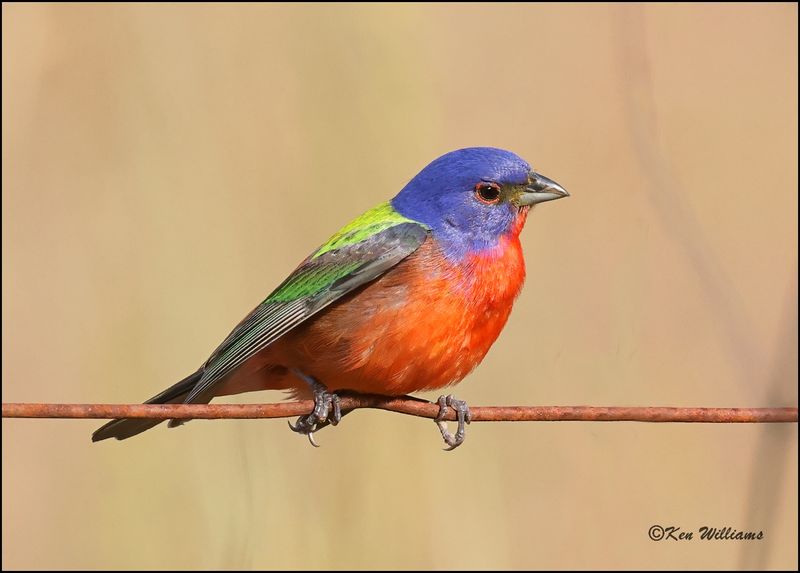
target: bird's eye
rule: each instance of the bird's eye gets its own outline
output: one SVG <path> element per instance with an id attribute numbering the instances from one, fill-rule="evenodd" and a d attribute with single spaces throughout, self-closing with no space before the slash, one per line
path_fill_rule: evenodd
<path id="1" fill-rule="evenodd" d="M 476 185 L 475 192 L 476 197 L 482 202 L 488 204 L 495 204 L 499 202 L 501 193 L 500 187 L 495 183 L 491 183 L 481 182 Z"/>

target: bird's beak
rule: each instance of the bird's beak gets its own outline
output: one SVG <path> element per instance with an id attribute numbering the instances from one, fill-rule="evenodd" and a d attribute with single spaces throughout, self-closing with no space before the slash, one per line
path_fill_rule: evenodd
<path id="1" fill-rule="evenodd" d="M 529 183 L 519 195 L 516 202 L 519 206 L 531 206 L 540 203 L 554 200 L 570 196 L 568 192 L 556 182 L 544 176 L 532 171 L 529 175 Z"/>

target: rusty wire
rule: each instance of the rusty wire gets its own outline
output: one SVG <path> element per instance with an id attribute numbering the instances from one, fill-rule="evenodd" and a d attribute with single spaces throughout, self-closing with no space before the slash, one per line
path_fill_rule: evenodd
<path id="1" fill-rule="evenodd" d="M 500 407 L 470 407 L 472 422 L 491 421 L 611 421 L 725 423 L 773 423 L 798 421 L 797 407 L 773 408 L 727 408 L 558 406 Z M 161 419 L 256 419 L 293 417 L 311 413 L 314 403 L 310 400 L 272 404 L 138 404 L 130 405 L 88 404 L 2 403 L 2 418 L 61 418 L 84 419 L 138 418 Z M 366 408 L 380 409 L 414 416 L 433 419 L 440 412 L 437 404 L 421 400 L 370 395 L 342 396 L 340 405 L 344 411 Z M 451 421 L 456 419 L 454 412 L 449 411 L 445 419 Z"/>

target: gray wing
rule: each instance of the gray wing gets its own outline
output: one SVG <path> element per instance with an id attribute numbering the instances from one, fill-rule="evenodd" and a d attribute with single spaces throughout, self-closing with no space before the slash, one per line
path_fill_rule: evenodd
<path id="1" fill-rule="evenodd" d="M 419 224 L 408 222 L 389 227 L 359 242 L 328 251 L 316 257 L 310 256 L 271 294 L 236 327 L 213 353 L 204 366 L 202 376 L 185 401 L 190 402 L 196 401 L 215 384 L 256 354 L 311 317 L 347 293 L 376 279 L 419 248 L 428 237 L 428 230 Z"/>

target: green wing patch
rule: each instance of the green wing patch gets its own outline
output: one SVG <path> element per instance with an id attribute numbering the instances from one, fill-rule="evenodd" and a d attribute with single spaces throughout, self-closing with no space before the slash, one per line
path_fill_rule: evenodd
<path id="1" fill-rule="evenodd" d="M 320 291 L 337 280 L 347 275 L 364 263 L 360 261 L 353 261 L 335 266 L 324 266 L 303 271 L 294 274 L 269 297 L 266 302 L 287 302 L 312 295 Z"/>
<path id="2" fill-rule="evenodd" d="M 365 241 L 391 227 L 405 223 L 417 223 L 396 212 L 388 201 L 364 213 L 343 227 L 308 258 L 306 262 L 312 261 L 324 255 Z M 343 259 L 337 264 L 312 267 L 292 275 L 266 299 L 270 302 L 288 302 L 299 298 L 313 295 L 337 280 L 346 276 L 359 267 L 364 262 Z"/>

